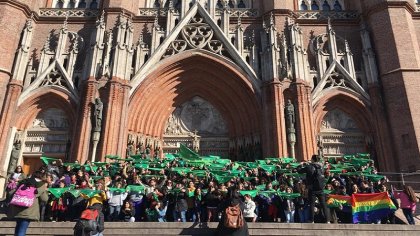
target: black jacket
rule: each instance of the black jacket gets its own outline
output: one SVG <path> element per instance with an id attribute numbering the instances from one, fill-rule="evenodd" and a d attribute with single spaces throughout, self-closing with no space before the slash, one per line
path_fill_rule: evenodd
<path id="1" fill-rule="evenodd" d="M 244 204 L 240 198 L 232 198 L 234 199 L 229 199 L 225 201 L 221 204 L 221 208 L 222 216 L 220 221 L 219 222 L 217 229 L 216 235 L 219 236 L 248 236 L 249 232 L 247 224 L 245 220 L 244 221 L 244 226 L 238 229 L 227 228 L 224 224 L 226 215 L 225 210 L 230 206 L 235 206 L 238 204 L 240 204 L 241 211 L 243 212 L 244 210 Z"/>

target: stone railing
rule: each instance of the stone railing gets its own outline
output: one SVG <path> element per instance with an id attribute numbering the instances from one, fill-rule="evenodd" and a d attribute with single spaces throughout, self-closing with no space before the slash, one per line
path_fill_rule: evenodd
<path id="1" fill-rule="evenodd" d="M 159 16 L 166 16 L 167 14 L 168 9 L 162 8 L 139 8 L 139 16 L 157 16 L 159 13 Z M 174 12 L 175 10 L 175 16 L 179 15 L 179 10 L 177 9 L 173 9 Z"/>
<path id="2" fill-rule="evenodd" d="M 329 18 L 335 20 L 353 20 L 358 18 L 360 14 L 355 11 L 297 11 L 293 13 L 297 20 L 298 19 L 319 20 L 325 20 Z"/>
<path id="3" fill-rule="evenodd" d="M 65 16 L 72 17 L 98 17 L 100 13 L 99 10 L 95 9 L 72 9 L 52 8 L 43 8 L 39 10 L 39 15 L 42 17 L 67 17 Z"/>
<path id="4" fill-rule="evenodd" d="M 250 17 L 254 17 L 258 16 L 258 12 L 257 9 L 252 9 L 240 8 L 234 9 L 229 9 L 230 15 L 232 17 L 239 17 L 243 18 Z M 217 10 L 216 8 L 216 15 L 219 16 L 220 16 L 223 10 L 223 9 L 218 8 Z"/>

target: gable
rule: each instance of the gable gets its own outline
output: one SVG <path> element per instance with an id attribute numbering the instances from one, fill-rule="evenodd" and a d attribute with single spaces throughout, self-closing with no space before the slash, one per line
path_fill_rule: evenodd
<path id="1" fill-rule="evenodd" d="M 158 68 L 161 61 L 172 56 L 186 51 L 199 50 L 204 50 L 216 55 L 224 57 L 235 64 L 245 73 L 247 78 L 253 86 L 255 91 L 260 91 L 260 82 L 251 66 L 242 58 L 238 51 L 203 7 L 199 3 L 195 3 L 184 17 L 154 52 L 149 59 L 135 74 L 130 83 L 132 88 L 129 94 L 132 94 L 146 77 L 154 70 Z"/>
<path id="2" fill-rule="evenodd" d="M 334 88 L 338 88 L 346 91 L 353 94 L 361 96 L 365 101 L 369 103 L 370 97 L 368 93 L 364 90 L 362 86 L 355 81 L 351 76 L 349 72 L 336 60 L 334 60 L 326 71 L 326 72 L 321 79 L 319 83 L 315 88 L 312 93 L 313 103 L 316 103 L 323 94 L 327 91 Z"/>
<path id="3" fill-rule="evenodd" d="M 45 71 L 40 74 L 30 86 L 23 91 L 18 101 L 18 105 L 20 104 L 36 90 L 43 87 L 49 87 L 64 91 L 69 94 L 69 96 L 73 98 L 76 102 L 79 101 L 79 97 L 75 87 L 67 72 L 61 64 L 55 59 L 47 68 Z"/>

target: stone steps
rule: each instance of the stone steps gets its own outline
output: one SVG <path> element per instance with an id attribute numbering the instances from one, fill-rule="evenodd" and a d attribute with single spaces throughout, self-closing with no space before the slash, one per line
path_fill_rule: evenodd
<path id="1" fill-rule="evenodd" d="M 303 224 L 297 223 L 293 224 L 281 223 L 249 223 L 248 226 L 251 235 L 327 235 L 341 235 L 339 236 L 376 235 L 386 236 L 405 235 L 420 235 L 420 226 L 398 225 L 376 225 L 372 224 L 368 225 L 340 224 Z M 104 235 L 179 235 L 213 235 L 218 223 L 201 224 L 187 223 L 169 223 L 147 222 L 126 223 L 114 222 L 106 222 Z M 32 222 L 28 230 L 27 235 L 73 235 L 73 230 L 74 222 Z M 0 221 L 0 235 L 13 235 L 15 222 L 4 221 Z"/>

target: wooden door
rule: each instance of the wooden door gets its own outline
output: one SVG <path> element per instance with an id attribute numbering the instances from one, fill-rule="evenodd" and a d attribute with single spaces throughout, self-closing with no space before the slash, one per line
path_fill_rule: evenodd
<path id="1" fill-rule="evenodd" d="M 24 157 L 23 160 L 23 170 L 26 175 L 32 174 L 35 171 L 39 169 L 42 165 L 42 163 L 39 157 Z"/>

